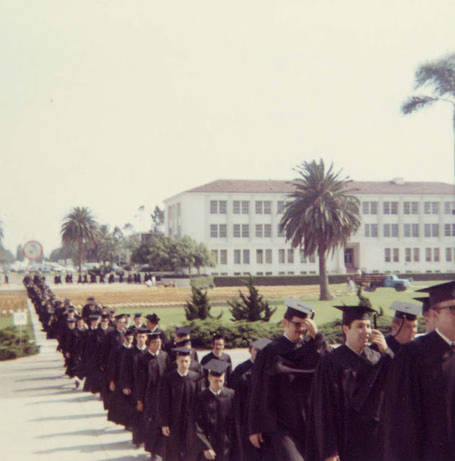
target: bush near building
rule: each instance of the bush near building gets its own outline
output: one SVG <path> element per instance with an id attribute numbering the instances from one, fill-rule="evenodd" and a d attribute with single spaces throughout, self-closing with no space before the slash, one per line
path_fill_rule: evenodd
<path id="1" fill-rule="evenodd" d="M 27 330 L 23 331 L 20 336 L 17 327 L 8 327 L 0 330 L 0 361 L 13 359 L 36 354 L 39 352 L 39 348 L 31 338 L 30 334 Z"/>

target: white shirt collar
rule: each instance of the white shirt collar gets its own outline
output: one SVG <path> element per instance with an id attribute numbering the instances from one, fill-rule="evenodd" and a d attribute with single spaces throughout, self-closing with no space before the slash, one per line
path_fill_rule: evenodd
<path id="1" fill-rule="evenodd" d="M 149 354 L 153 356 L 151 357 L 157 357 L 159 354 L 160 350 L 159 350 L 155 353 L 153 353 L 148 349 Z"/>
<path id="2" fill-rule="evenodd" d="M 443 334 L 437 327 L 435 330 L 446 343 L 450 346 L 452 346 L 455 342 L 450 340 L 450 339 Z"/>
<path id="3" fill-rule="evenodd" d="M 176 372 L 177 370 L 178 375 L 182 377 L 186 377 L 188 375 L 189 369 L 185 374 L 181 374 L 177 368 Z"/>
<path id="4" fill-rule="evenodd" d="M 219 396 L 221 393 L 223 389 L 219 390 L 221 391 L 216 392 L 209 387 L 210 392 L 214 395 L 217 396 Z"/>

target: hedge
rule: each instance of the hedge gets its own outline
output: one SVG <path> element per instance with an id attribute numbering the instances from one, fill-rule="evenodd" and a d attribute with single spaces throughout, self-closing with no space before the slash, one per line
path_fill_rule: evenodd
<path id="1" fill-rule="evenodd" d="M 19 339 L 19 333 L 16 327 L 8 327 L 0 330 L 0 361 L 8 360 L 30 355 L 36 354 L 39 352 L 39 348 L 31 339 L 29 335 L 26 331 L 23 331 Z"/>

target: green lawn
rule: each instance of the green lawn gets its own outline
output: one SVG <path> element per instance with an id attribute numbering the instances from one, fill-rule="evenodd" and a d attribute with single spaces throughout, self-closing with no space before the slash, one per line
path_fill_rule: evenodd
<path id="1" fill-rule="evenodd" d="M 363 295 L 369 298 L 374 308 L 382 307 L 385 315 L 392 315 L 389 306 L 395 301 L 407 301 L 417 303 L 413 298 L 422 295 L 414 292 L 416 290 L 439 282 L 414 282 L 411 288 L 403 292 L 398 292 L 391 288 L 379 288 L 374 292 L 364 292 Z M 358 304 L 358 299 L 356 295 L 342 295 L 331 301 L 320 301 L 316 298 L 306 298 L 302 300 L 314 306 L 316 310 L 315 320 L 320 325 L 337 319 L 341 317 L 341 311 L 332 307 L 334 304 L 341 305 Z M 121 308 L 117 309 L 118 312 L 134 314 L 136 312 L 141 312 L 144 314 L 155 312 L 161 319 L 161 326 L 165 328 L 186 323 L 185 313 L 183 307 L 179 307 L 141 308 L 137 307 L 135 308 Z M 277 307 L 277 310 L 273 316 L 272 321 L 278 322 L 283 316 L 285 309 L 282 299 L 271 299 L 270 304 Z M 215 315 L 222 311 L 223 313 L 222 321 L 230 321 L 230 313 L 227 305 L 213 307 L 211 312 Z"/>

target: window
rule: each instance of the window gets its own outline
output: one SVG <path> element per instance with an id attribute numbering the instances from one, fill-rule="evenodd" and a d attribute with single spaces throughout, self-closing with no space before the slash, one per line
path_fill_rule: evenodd
<path id="1" fill-rule="evenodd" d="M 272 237 L 272 229 L 271 224 L 265 224 L 264 227 L 264 237 L 268 238 Z"/>
<path id="2" fill-rule="evenodd" d="M 455 236 L 455 224 L 445 224 L 444 227 L 444 236 Z"/>
<path id="3" fill-rule="evenodd" d="M 256 263 L 259 264 L 263 264 L 263 250 L 261 249 L 257 249 L 256 252 Z"/>
<path id="4" fill-rule="evenodd" d="M 264 214 L 271 214 L 272 208 L 272 202 L 270 201 L 264 201 Z"/>
<path id="5" fill-rule="evenodd" d="M 234 249 L 234 264 L 241 264 L 241 250 L 238 249 Z"/>
<path id="6" fill-rule="evenodd" d="M 403 233 L 404 237 L 411 237 L 411 224 L 404 224 L 403 229 Z"/>
<path id="7" fill-rule="evenodd" d="M 263 202 L 261 201 L 256 201 L 255 204 L 255 210 L 256 214 L 263 214 Z"/>
<path id="8" fill-rule="evenodd" d="M 425 224 L 424 227 L 424 236 L 427 237 L 438 237 L 439 235 L 439 224 Z"/>
<path id="9" fill-rule="evenodd" d="M 302 249 L 301 248 L 299 252 L 300 256 L 300 263 L 302 264 L 307 262 L 306 258 L 304 256 L 304 250 Z"/>
<path id="10" fill-rule="evenodd" d="M 365 224 L 365 237 L 377 237 L 378 235 L 378 225 L 376 224 Z"/>
<path id="11" fill-rule="evenodd" d="M 424 202 L 424 214 L 439 214 L 439 202 L 432 202 L 426 201 L 428 202 Z"/>
<path id="12" fill-rule="evenodd" d="M 444 202 L 444 214 L 453 215 L 455 215 L 455 202 Z"/>
<path id="13" fill-rule="evenodd" d="M 249 202 L 247 201 L 243 201 L 241 202 L 242 208 L 242 214 L 249 214 Z"/>
<path id="14" fill-rule="evenodd" d="M 383 202 L 383 214 L 385 214 L 390 215 L 390 214 L 394 215 L 398 214 L 398 202 L 396 201 L 387 201 Z"/>
<path id="15" fill-rule="evenodd" d="M 244 249 L 243 252 L 243 264 L 250 264 L 250 250 L 248 249 Z"/>
<path id="16" fill-rule="evenodd" d="M 210 214 L 217 214 L 218 212 L 218 201 L 214 200 L 211 200 L 210 203 Z"/>
<path id="17" fill-rule="evenodd" d="M 225 250 L 220 250 L 220 264 L 225 265 L 227 264 L 227 250 L 223 249 Z"/>
<path id="18" fill-rule="evenodd" d="M 377 214 L 377 210 L 378 202 L 376 201 L 366 201 L 362 202 L 362 210 L 363 214 L 368 214 L 375 215 Z"/>
<path id="19" fill-rule="evenodd" d="M 391 227 L 391 233 L 392 237 L 398 237 L 398 224 L 392 224 Z"/>
<path id="20" fill-rule="evenodd" d="M 385 262 L 391 262 L 391 249 L 389 248 L 385 248 L 384 250 Z"/>
<path id="21" fill-rule="evenodd" d="M 265 260 L 266 264 L 272 264 L 272 249 L 266 249 L 265 252 Z"/>
<path id="22" fill-rule="evenodd" d="M 219 237 L 222 238 L 226 238 L 227 236 L 227 225 L 225 224 L 220 224 L 219 227 Z"/>
<path id="23" fill-rule="evenodd" d="M 390 237 L 390 224 L 384 224 L 383 227 L 383 236 L 386 237 Z"/>
<path id="24" fill-rule="evenodd" d="M 426 248 L 425 251 L 425 261 L 427 262 L 431 262 L 432 260 L 432 249 L 430 248 Z"/>
<path id="25" fill-rule="evenodd" d="M 211 224 L 210 227 L 210 237 L 213 238 L 217 238 L 218 236 L 218 225 L 216 224 Z"/>
<path id="26" fill-rule="evenodd" d="M 240 224 L 234 224 L 233 227 L 233 237 L 236 238 L 240 238 L 241 234 L 241 230 L 240 232 L 241 227 Z"/>
<path id="27" fill-rule="evenodd" d="M 438 248 L 433 248 L 433 261 L 435 262 L 439 262 L 440 260 L 440 249 Z"/>
<path id="28" fill-rule="evenodd" d="M 420 260 L 420 248 L 414 248 L 413 251 L 413 258 L 415 262 L 419 262 Z"/>
<path id="29" fill-rule="evenodd" d="M 453 254 L 452 248 L 446 248 L 445 250 L 446 258 L 446 262 L 452 262 L 452 252 Z"/>
<path id="30" fill-rule="evenodd" d="M 278 201 L 277 204 L 277 214 L 282 214 L 284 213 L 285 205 L 285 201 Z"/>
<path id="31" fill-rule="evenodd" d="M 418 223 L 414 223 L 413 225 L 412 223 L 412 237 L 419 237 L 419 225 Z"/>
<path id="32" fill-rule="evenodd" d="M 411 262 L 411 248 L 405 248 L 405 262 Z"/>
<path id="33" fill-rule="evenodd" d="M 240 201 L 233 201 L 233 214 L 240 214 Z"/>
<path id="34" fill-rule="evenodd" d="M 242 224 L 242 238 L 249 238 L 249 225 L 247 224 Z"/>
<path id="35" fill-rule="evenodd" d="M 288 262 L 289 264 L 293 264 L 294 262 L 294 250 L 292 249 L 288 249 L 287 254 L 288 252 Z"/>
<path id="36" fill-rule="evenodd" d="M 406 215 L 414 214 L 418 214 L 418 202 L 414 201 L 410 202 L 411 201 L 407 201 L 403 202 L 403 213 Z"/>
<path id="37" fill-rule="evenodd" d="M 218 264 L 218 250 L 211 250 L 211 252 L 212 258 L 215 264 Z"/>
<path id="38" fill-rule="evenodd" d="M 285 262 L 285 250 L 283 249 L 279 249 L 278 254 L 279 252 L 279 262 L 280 264 L 284 264 Z"/>
<path id="39" fill-rule="evenodd" d="M 278 225 L 277 228 L 277 236 L 280 237 L 285 237 L 285 233 L 283 229 L 283 231 L 280 230 L 280 225 Z"/>
<path id="40" fill-rule="evenodd" d="M 226 214 L 227 206 L 227 201 L 223 200 L 224 201 L 219 201 L 219 213 L 222 214 Z"/>
<path id="41" fill-rule="evenodd" d="M 399 248 L 393 248 L 393 262 L 399 262 Z"/>
<path id="42" fill-rule="evenodd" d="M 315 255 L 313 254 L 309 256 L 309 261 L 310 263 L 314 263 L 316 262 Z"/>
<path id="43" fill-rule="evenodd" d="M 263 225 L 261 224 L 256 224 L 255 227 L 255 234 L 257 238 L 262 238 L 263 236 Z"/>

